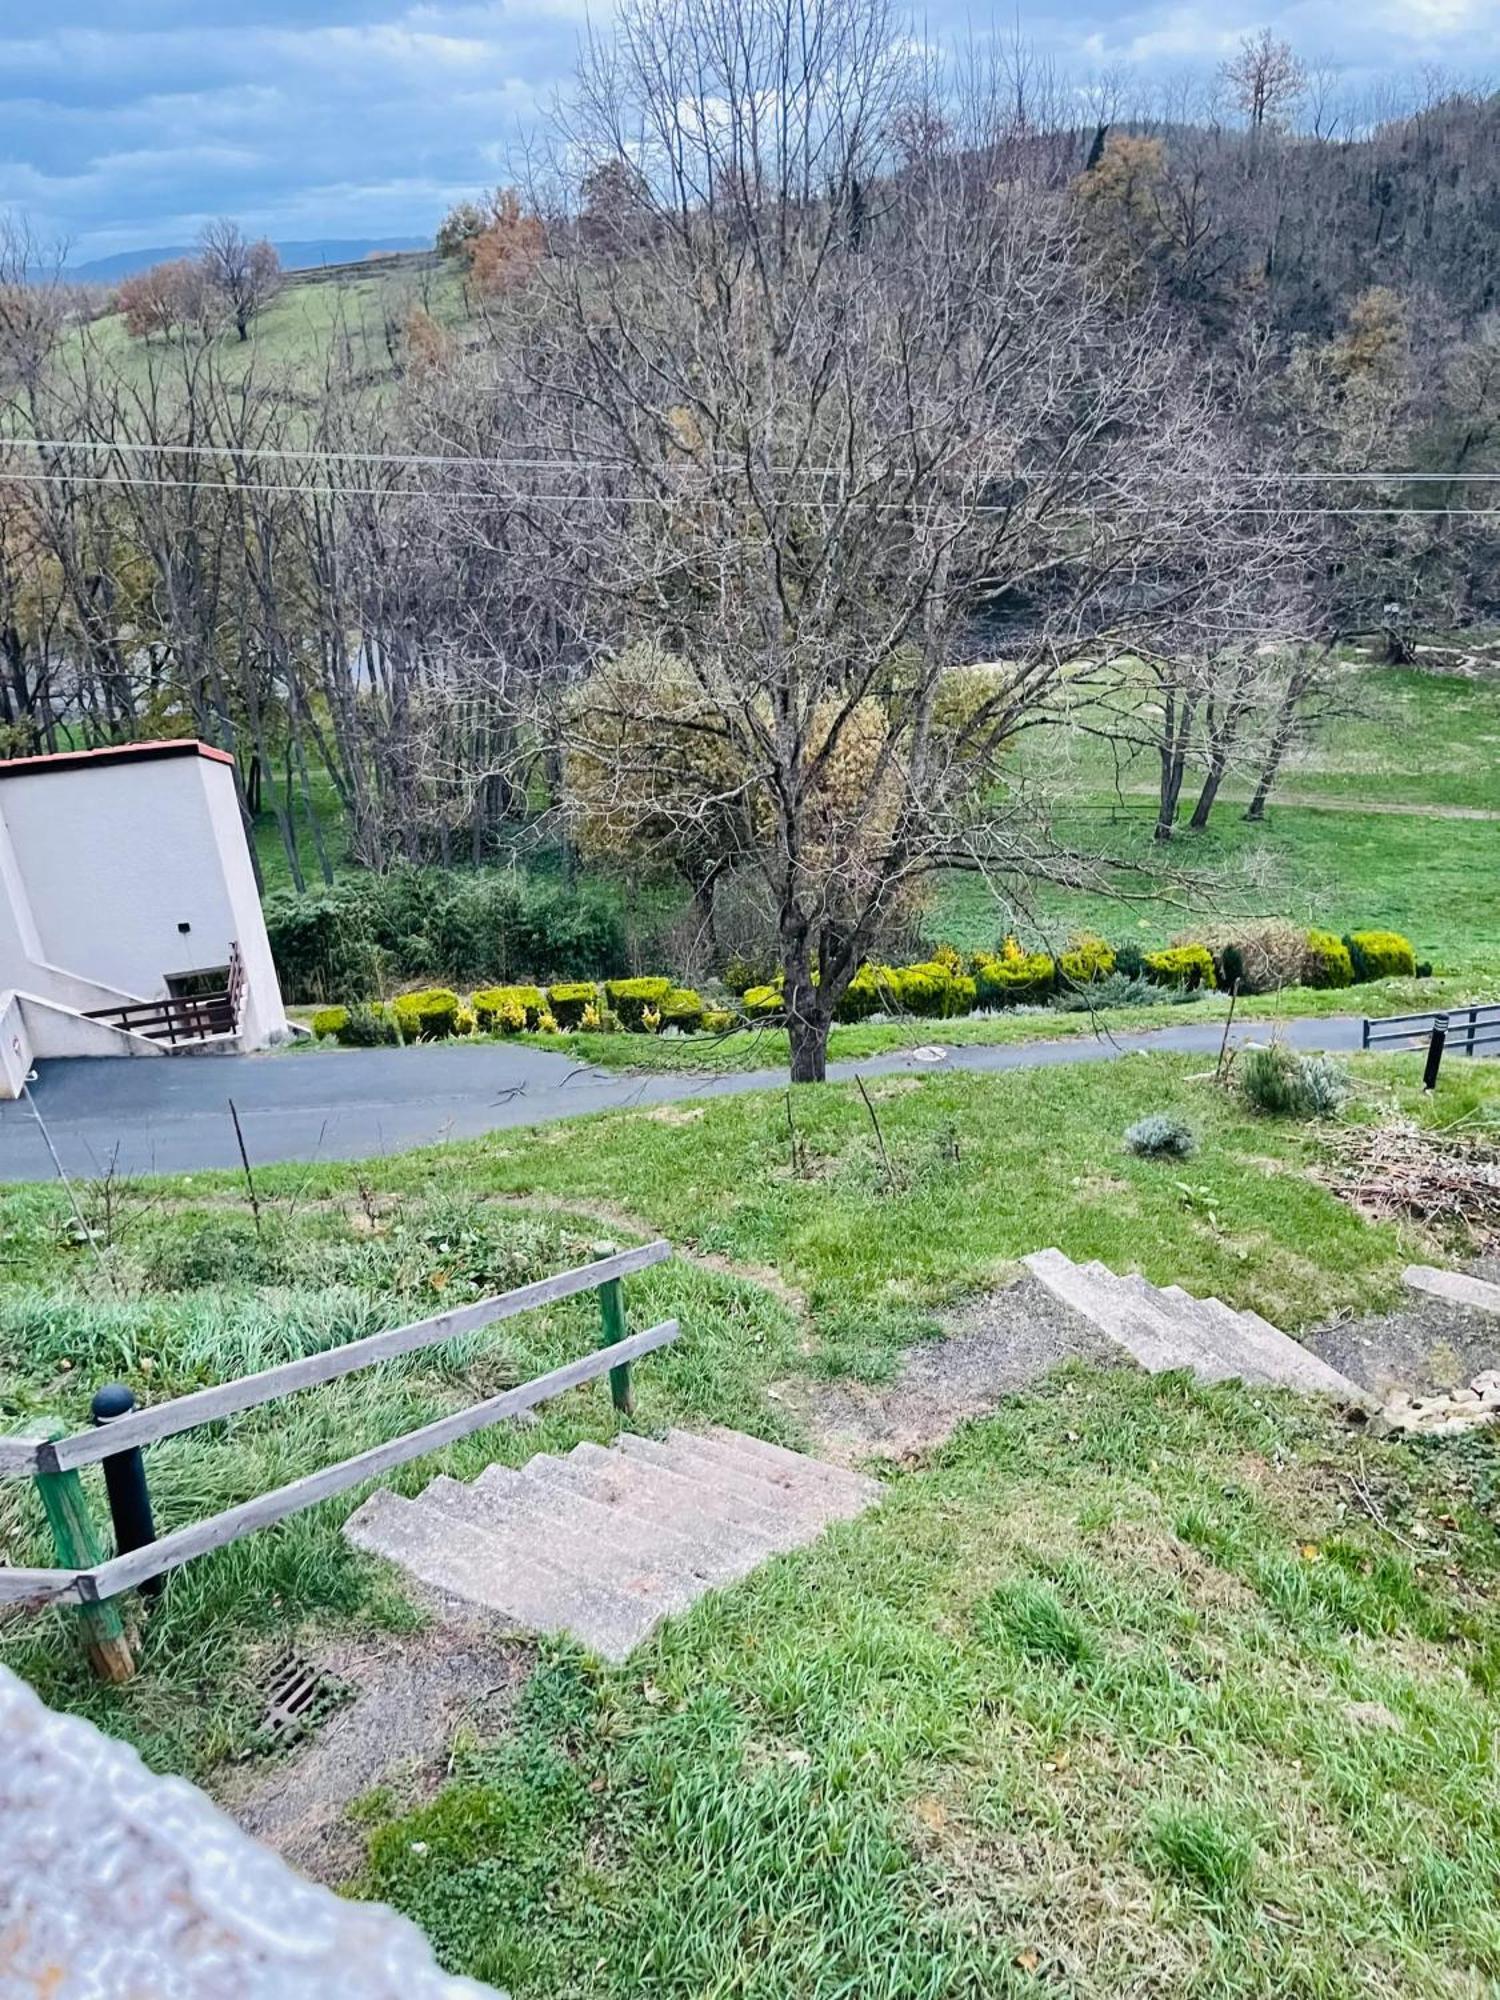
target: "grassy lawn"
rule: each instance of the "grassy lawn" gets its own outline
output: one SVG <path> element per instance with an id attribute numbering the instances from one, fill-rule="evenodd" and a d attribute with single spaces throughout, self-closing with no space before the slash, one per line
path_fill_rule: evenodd
<path id="1" fill-rule="evenodd" d="M 1500 1971 L 1500 1834 L 1490 1746 L 1500 1725 L 1493 1446 L 1368 1445 L 1293 1397 L 1078 1372 L 965 1432 L 934 1462 L 893 1474 L 885 1507 L 703 1604 L 615 1672 L 559 1645 L 543 1649 L 514 1734 L 460 1751 L 451 1784 L 414 1818 L 375 1798 L 366 1891 L 393 1899 L 426 1924 L 448 1962 L 530 1994 L 984 1995 L 1052 1989 L 1069 1993 L 1476 1994 Z M 1202 1062 L 1158 1056 L 1027 1075 L 884 1079 L 872 1087 L 892 1166 L 886 1174 L 860 1097 L 844 1086 L 797 1094 L 794 1163 L 783 1092 L 613 1115 L 358 1165 L 266 1170 L 260 1233 L 233 1175 L 81 1190 L 109 1269 L 99 1271 L 50 1186 L 0 1195 L 0 1401 L 7 1416 L 83 1416 L 93 1387 L 120 1376 L 154 1399 L 576 1263 L 601 1236 L 660 1230 L 689 1254 L 629 1284 L 632 1317 L 679 1316 L 683 1340 L 639 1370 L 640 1426 L 720 1421 L 799 1441 L 771 1386 L 798 1375 L 882 1381 L 941 1304 L 990 1285 L 1043 1243 L 1256 1308 L 1288 1328 L 1395 1299 L 1412 1244 L 1346 1209 L 1317 1181 L 1318 1133 L 1253 1118 L 1194 1076 Z M 142 1673 L 122 1691 L 91 1685 L 57 1616 L 8 1626 L 4 1653 L 54 1704 L 85 1710 L 163 1766 L 202 1776 L 249 1747 L 259 1667 L 289 1643 L 415 1615 L 338 1537 L 349 1496 L 178 1571 L 149 1619 Z M 580 1351 L 596 1336 L 588 1304 L 572 1303 L 152 1450 L 152 1481 L 164 1527 L 224 1506 Z M 481 1435 L 399 1475 L 403 1490 L 610 1432 L 607 1399 L 583 1390 L 550 1407 L 538 1428 Z M 1359 1117 L 1399 1108 L 1439 1123 L 1500 1115 L 1493 1067 L 1453 1068 L 1431 1103 L 1411 1088 L 1409 1064 L 1362 1063 Z M 1178 1110 L 1200 1134 L 1195 1158 L 1168 1166 L 1124 1154 L 1119 1133 L 1146 1110 Z M 10 1560 L 47 1559 L 30 1493 L 5 1487 L 0 1539 Z"/>

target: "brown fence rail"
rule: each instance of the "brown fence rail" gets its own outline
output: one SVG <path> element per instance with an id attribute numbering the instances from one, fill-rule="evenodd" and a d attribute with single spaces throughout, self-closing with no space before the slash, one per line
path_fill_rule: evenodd
<path id="1" fill-rule="evenodd" d="M 98 1428 L 63 1437 L 0 1438 L 0 1478 L 32 1477 L 47 1513 L 62 1568 L 0 1568 L 0 1605 L 77 1605 L 96 1669 L 108 1679 L 124 1679 L 134 1668 L 115 1597 L 204 1554 L 607 1373 L 616 1407 L 627 1414 L 632 1405 L 631 1363 L 678 1338 L 675 1319 L 630 1334 L 624 1316 L 622 1280 L 671 1257 L 671 1245 L 661 1239 L 419 1322 L 379 1333 L 115 1419 Z M 527 1382 L 188 1526 L 106 1558 L 94 1528 L 79 1476 L 81 1466 L 99 1461 L 121 1463 L 150 1443 L 589 1290 L 599 1293 L 602 1337 L 599 1349 Z"/>
<path id="2" fill-rule="evenodd" d="M 243 966 L 237 944 L 232 944 L 225 988 L 202 995 L 173 995 L 151 1001 L 131 1003 L 89 1011 L 85 1016 L 151 1039 L 175 1045 L 236 1033 L 240 1024 L 244 990 Z"/>

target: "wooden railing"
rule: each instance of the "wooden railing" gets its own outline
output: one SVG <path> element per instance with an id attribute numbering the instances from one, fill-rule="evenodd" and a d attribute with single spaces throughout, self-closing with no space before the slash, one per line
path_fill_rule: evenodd
<path id="1" fill-rule="evenodd" d="M 171 995 L 158 1000 L 125 1004 L 90 1011 L 85 1016 L 151 1039 L 175 1045 L 238 1032 L 244 997 L 243 961 L 236 942 L 231 944 L 225 988 L 204 995 Z"/>
<path id="2" fill-rule="evenodd" d="M 89 1652 L 103 1678 L 124 1679 L 133 1668 L 116 1597 L 197 1557 L 608 1373 L 615 1407 L 627 1415 L 632 1409 L 631 1363 L 677 1338 L 676 1320 L 630 1335 L 625 1318 L 622 1280 L 671 1256 L 670 1244 L 660 1239 L 441 1315 L 372 1335 L 117 1418 L 96 1428 L 61 1436 L 0 1438 L 0 1478 L 34 1478 L 62 1568 L 0 1568 L 0 1605 L 60 1603 L 79 1607 Z M 602 1340 L 596 1352 L 288 1484 L 112 1557 L 104 1556 L 79 1476 L 90 1463 L 122 1466 L 145 1445 L 587 1291 L 599 1292 Z"/>

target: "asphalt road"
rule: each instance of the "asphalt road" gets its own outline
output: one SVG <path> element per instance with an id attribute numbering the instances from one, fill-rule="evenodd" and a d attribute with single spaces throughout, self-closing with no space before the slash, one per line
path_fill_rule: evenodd
<path id="1" fill-rule="evenodd" d="M 626 1074 L 579 1067 L 566 1057 L 503 1042 L 404 1049 L 121 1059 L 68 1059 L 44 1063 L 31 1090 L 35 1105 L 65 1169 L 74 1176 L 97 1176 L 114 1160 L 122 1173 L 181 1173 L 235 1167 L 239 1158 L 228 1103 L 237 1107 L 251 1163 L 367 1157 L 617 1108 L 723 1095 L 784 1085 L 780 1070 L 730 1074 Z M 949 1048 L 941 1062 L 922 1061 L 909 1049 L 831 1068 L 832 1079 L 900 1072 L 998 1071 L 1107 1060 L 1139 1050 L 1214 1053 L 1220 1044 L 1222 1022 L 1208 1021 L 1116 1036 Z M 51 1178 L 55 1172 L 37 1117 L 23 1100 L 0 1103 L 0 1182 Z M 1300 1048 L 1348 1051 L 1359 1047 L 1361 1024 L 1354 1016 L 1289 1021 L 1281 1032 Z M 1234 1041 L 1264 1037 L 1265 1025 L 1235 1030 Z"/>

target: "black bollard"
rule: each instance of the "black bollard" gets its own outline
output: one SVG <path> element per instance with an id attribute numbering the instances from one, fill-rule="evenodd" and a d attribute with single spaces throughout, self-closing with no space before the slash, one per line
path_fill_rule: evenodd
<path id="1" fill-rule="evenodd" d="M 140 1447 L 128 1447 L 103 1460 L 104 1479 L 115 1535 L 116 1553 L 120 1556 L 155 1542 L 156 1536 L 143 1457 Z M 95 1394 L 91 1406 L 92 1423 L 101 1428 L 135 1410 L 135 1394 L 124 1384 L 107 1385 Z M 144 1580 L 139 1587 L 144 1595 L 158 1595 L 163 1579 L 159 1576 Z"/>
<path id="2" fill-rule="evenodd" d="M 1437 1084 L 1449 1026 L 1449 1017 L 1445 1014 L 1439 1014 L 1435 1018 L 1430 1038 L 1424 1073 L 1423 1086 L 1426 1091 L 1433 1091 Z"/>

